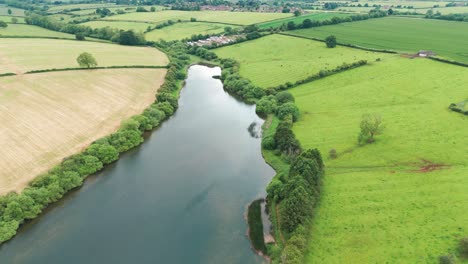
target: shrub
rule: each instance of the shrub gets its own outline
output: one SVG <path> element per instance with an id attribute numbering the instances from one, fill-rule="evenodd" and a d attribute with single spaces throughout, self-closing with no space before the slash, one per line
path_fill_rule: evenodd
<path id="1" fill-rule="evenodd" d="M 468 259 L 468 237 L 465 237 L 461 239 L 459 245 L 459 251 L 460 255 L 464 256 L 462 257 L 467 257 Z"/>
<path id="2" fill-rule="evenodd" d="M 156 106 L 157 109 L 163 111 L 165 114 L 165 116 L 170 116 L 174 113 L 174 109 L 170 103 L 168 102 L 160 102 L 162 103 L 157 103 Z"/>
<path id="3" fill-rule="evenodd" d="M 331 149 L 329 152 L 329 157 L 332 159 L 336 159 L 337 157 L 337 151 L 335 149 Z"/>
<path id="4" fill-rule="evenodd" d="M 91 155 L 98 158 L 104 165 L 112 162 L 118 159 L 119 155 L 118 151 L 112 146 L 108 144 L 96 144 L 96 143 L 89 146 L 85 153 L 89 155 Z"/>
<path id="5" fill-rule="evenodd" d="M 439 263 L 442 264 L 454 264 L 456 263 L 454 257 L 451 255 L 443 255 L 445 256 L 440 256 L 439 259 Z"/>
<path id="6" fill-rule="evenodd" d="M 331 35 L 329 36 L 325 39 L 326 45 L 328 48 L 335 48 L 337 43 L 336 38 L 334 35 Z"/>
<path id="7" fill-rule="evenodd" d="M 76 33 L 75 35 L 75 39 L 81 41 L 85 40 L 85 35 L 82 33 Z"/>
<path id="8" fill-rule="evenodd" d="M 272 150 L 276 148 L 276 144 L 275 140 L 273 136 L 267 136 L 262 139 L 262 146 L 263 148 L 268 150 Z"/>
<path id="9" fill-rule="evenodd" d="M 282 91 L 278 93 L 277 93 L 275 97 L 279 105 L 281 105 L 288 102 L 294 102 L 295 100 L 293 96 L 290 92 L 286 91 Z M 292 85 L 293 84 L 289 85 L 292 86 Z M 288 86 L 287 84 L 286 86 Z"/>
<path id="10" fill-rule="evenodd" d="M 271 96 L 265 96 L 258 100 L 256 104 L 256 113 L 259 115 L 263 116 L 267 116 L 268 114 L 272 114 L 276 112 L 277 110 L 277 105 L 275 97 L 270 95 Z"/>
<path id="11" fill-rule="evenodd" d="M 295 104 L 291 102 L 290 102 L 282 104 L 278 107 L 277 116 L 282 120 L 284 120 L 286 117 L 291 116 L 294 123 L 299 117 L 299 110 Z"/>

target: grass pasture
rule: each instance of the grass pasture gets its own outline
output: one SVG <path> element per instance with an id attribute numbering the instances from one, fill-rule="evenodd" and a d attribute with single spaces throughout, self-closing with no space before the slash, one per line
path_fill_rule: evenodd
<path id="1" fill-rule="evenodd" d="M 361 60 L 366 60 L 372 62 L 379 58 L 383 59 L 393 55 L 371 52 L 343 47 L 337 47 L 333 49 L 326 48 L 324 43 L 317 41 L 275 34 L 251 41 L 224 47 L 214 50 L 217 55 L 222 58 L 233 58 L 240 62 L 240 74 L 244 77 L 249 79 L 255 84 L 265 88 L 296 81 L 317 73 L 321 70 L 328 69 L 333 69 L 345 63 L 352 63 Z"/>
<path id="2" fill-rule="evenodd" d="M 25 23 L 25 21 L 23 17 L 16 17 L 6 16 L 0 15 L 0 21 L 2 21 L 8 23 L 12 23 L 12 18 L 15 18 L 19 21 L 16 23 Z"/>
<path id="3" fill-rule="evenodd" d="M 168 11 L 123 14 L 104 18 L 104 20 L 116 20 L 133 21 L 150 22 L 158 24 L 170 20 L 176 21 L 179 20 L 188 21 L 192 18 L 196 18 L 199 22 L 214 22 L 237 25 L 248 25 L 292 16 L 292 14 L 272 13 L 244 12 L 216 11 L 188 11 L 166 10 Z"/>
<path id="4" fill-rule="evenodd" d="M 262 23 L 258 25 L 260 29 L 274 28 L 279 27 L 283 24 L 286 24 L 291 21 L 295 23 L 297 25 L 302 24 L 302 23 L 305 19 L 309 19 L 313 21 L 321 21 L 333 18 L 334 17 L 346 17 L 351 15 L 349 14 L 344 13 L 326 12 L 322 12 L 320 13 L 312 13 L 304 15 L 297 17 L 291 17 L 275 20 Z"/>
<path id="5" fill-rule="evenodd" d="M 468 84 L 468 69 L 424 59 L 410 59 L 394 57 L 375 64 L 354 69 L 291 89 L 302 115 L 293 130 L 304 148 L 318 147 L 325 159 L 327 170 L 322 197 L 313 224 L 308 263 L 438 263 L 438 256 L 454 253 L 459 239 L 468 234 L 468 194 L 466 190 L 468 185 L 468 140 L 466 136 L 468 117 L 453 113 L 447 109 L 447 105 L 467 96 L 466 89 L 460 89 Z M 384 131 L 373 144 L 357 147 L 357 138 L 361 116 L 366 113 L 379 113 L 385 125 Z M 330 149 L 337 149 L 338 159 L 327 158 Z"/>
<path id="6" fill-rule="evenodd" d="M 36 26 L 23 24 L 9 24 L 7 28 L 0 28 L 0 37 L 37 37 L 54 38 L 75 39 L 75 35 L 54 31 L 53 31 Z"/>
<path id="7" fill-rule="evenodd" d="M 153 24 L 137 22 L 133 22 L 111 21 L 105 21 L 99 20 L 97 21 L 90 21 L 82 24 L 82 25 L 89 26 L 94 29 L 98 28 L 102 28 L 106 27 L 115 28 L 123 30 L 133 30 L 136 32 L 144 32 L 148 27 L 149 26 L 154 27 L 154 25 Z"/>
<path id="8" fill-rule="evenodd" d="M 0 5 L 0 15 L 11 16 L 25 16 L 24 12 L 25 10 L 17 8 L 4 5 Z M 12 14 L 8 14 L 8 10 L 9 8 L 12 12 Z"/>
<path id="9" fill-rule="evenodd" d="M 153 48 L 145 47 L 133 47 L 102 43 L 64 40 L 38 39 L 0 39 L 0 61 L 2 61 L 0 68 L 0 73 L 10 72 L 21 73 L 33 70 L 57 68 L 79 67 L 75 59 L 83 52 L 90 52 L 96 59 L 99 66 L 147 65 L 152 66 L 163 66 L 168 63 L 168 59 L 165 54 Z"/>
<path id="10" fill-rule="evenodd" d="M 95 140 L 109 134 L 118 128 L 120 121 L 140 112 L 155 100 L 154 95 L 159 86 L 163 83 L 166 69 L 108 69 L 101 70 L 53 72 L 0 78 L 0 104 L 2 108 L 0 134 L 0 163 L 2 167 L 0 174 L 0 194 L 4 194 L 12 190 L 19 191 L 32 179 L 62 161 L 63 158 L 78 152 Z"/>
<path id="11" fill-rule="evenodd" d="M 450 21 L 427 19 L 392 17 L 382 18 L 320 27 L 307 29 L 302 29 L 288 32 L 288 34 L 306 37 L 311 37 L 323 39 L 330 35 L 335 35 L 339 43 L 348 43 L 371 48 L 396 50 L 402 52 L 415 53 L 420 50 L 432 50 L 439 56 L 466 63 L 468 63 L 468 23 Z"/>
<path id="12" fill-rule="evenodd" d="M 152 31 L 145 34 L 146 40 L 153 41 L 158 41 L 162 39 L 170 41 L 171 40 L 179 40 L 184 38 L 188 38 L 195 34 L 213 34 L 223 32 L 227 25 L 223 24 L 210 23 L 198 22 L 183 22 L 181 23 L 177 23 L 173 25 L 159 29 L 152 30 Z"/>

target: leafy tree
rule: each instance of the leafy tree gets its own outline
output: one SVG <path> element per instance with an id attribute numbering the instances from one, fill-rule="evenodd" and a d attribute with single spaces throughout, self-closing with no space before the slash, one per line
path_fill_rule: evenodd
<path id="1" fill-rule="evenodd" d="M 299 154 L 301 150 L 300 142 L 296 139 L 294 134 L 291 129 L 292 125 L 292 118 L 287 118 L 281 122 L 278 126 L 274 136 L 274 140 L 276 144 L 277 149 L 289 156 L 293 156 Z"/>
<path id="2" fill-rule="evenodd" d="M 103 164 L 108 164 L 118 159 L 119 155 L 119 154 L 116 149 L 112 146 L 108 144 L 92 144 L 86 151 L 86 153 L 93 156 L 98 158 Z"/>
<path id="3" fill-rule="evenodd" d="M 7 11 L 10 16 L 12 14 L 12 10 L 10 9 L 7 10 Z"/>
<path id="4" fill-rule="evenodd" d="M 362 119 L 360 123 L 360 131 L 361 129 L 358 139 L 358 143 L 361 144 L 373 143 L 375 140 L 374 136 L 381 134 L 384 128 L 381 117 L 379 115 L 375 114 L 366 114 L 362 116 Z"/>
<path id="5" fill-rule="evenodd" d="M 337 43 L 336 38 L 334 35 L 331 35 L 329 36 L 325 39 L 326 45 L 328 48 L 335 48 Z"/>
<path id="6" fill-rule="evenodd" d="M 296 27 L 294 22 L 293 21 L 289 21 L 287 24 L 287 29 L 290 30 L 294 30 Z"/>
<path id="7" fill-rule="evenodd" d="M 306 222 L 313 208 L 313 198 L 304 186 L 298 186 L 289 193 L 286 198 L 282 201 L 281 220 L 281 224 L 282 228 L 288 232 L 294 231 L 296 227 Z"/>
<path id="8" fill-rule="evenodd" d="M 288 102 L 294 102 L 295 100 L 293 96 L 290 92 L 286 91 L 282 91 L 278 93 L 277 93 L 275 97 L 279 105 L 281 105 Z"/>
<path id="9" fill-rule="evenodd" d="M 312 27 L 313 24 L 311 20 L 309 19 L 305 19 L 302 24 L 303 29 L 304 28 L 308 28 Z"/>
<path id="10" fill-rule="evenodd" d="M 390 8 L 388 11 L 388 15 L 392 15 L 394 13 L 393 9 Z"/>
<path id="11" fill-rule="evenodd" d="M 14 24 L 17 24 L 18 23 L 18 19 L 16 17 L 12 17 L 14 18 L 11 18 L 11 22 Z"/>
<path id="12" fill-rule="evenodd" d="M 294 12 L 294 16 L 297 17 L 301 15 L 301 11 L 297 10 L 295 11 Z"/>
<path id="13" fill-rule="evenodd" d="M 151 12 L 155 12 L 156 10 L 156 9 L 153 5 L 150 9 Z"/>
<path id="14" fill-rule="evenodd" d="M 278 108 L 277 114 L 280 119 L 283 120 L 288 116 L 291 116 L 294 123 L 299 117 L 299 110 L 295 104 L 291 102 L 290 102 L 280 105 Z"/>
<path id="15" fill-rule="evenodd" d="M 2 21 L 0 21 L 0 28 L 4 28 L 8 27 L 8 24 L 6 22 Z"/>
<path id="16" fill-rule="evenodd" d="M 196 22 L 197 20 L 197 19 L 192 17 L 191 19 L 190 17 L 190 22 Z"/>
<path id="17" fill-rule="evenodd" d="M 82 53 L 78 56 L 77 61 L 80 66 L 80 67 L 84 67 L 88 68 L 95 67 L 98 65 L 95 59 L 90 53 L 85 52 L 83 53 Z"/>
<path id="18" fill-rule="evenodd" d="M 81 41 L 85 40 L 85 35 L 82 33 L 80 32 L 75 34 L 75 39 Z"/>
<path id="19" fill-rule="evenodd" d="M 264 115 L 265 116 L 269 114 L 275 113 L 277 109 L 277 105 L 276 98 L 272 95 L 268 96 L 265 96 L 258 100 L 256 106 L 256 113 L 260 115 Z"/>
<path id="20" fill-rule="evenodd" d="M 148 10 L 147 10 L 143 7 L 142 6 L 138 6 L 136 10 L 136 12 L 148 12 Z"/>

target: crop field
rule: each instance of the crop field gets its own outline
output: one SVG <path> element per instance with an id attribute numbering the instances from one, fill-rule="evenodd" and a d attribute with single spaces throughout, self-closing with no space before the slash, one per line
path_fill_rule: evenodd
<path id="1" fill-rule="evenodd" d="M 17 8 L 3 5 L 0 5 L 0 15 L 17 16 L 24 16 L 24 10 L 22 9 Z M 8 10 L 9 8 L 12 12 L 12 15 L 8 14 Z"/>
<path id="2" fill-rule="evenodd" d="M 0 163 L 2 167 L 0 174 L 0 194 L 13 190 L 20 190 L 32 179 L 60 162 L 63 158 L 78 152 L 95 140 L 109 134 L 118 128 L 120 121 L 140 112 L 153 102 L 155 93 L 164 80 L 166 69 L 113 69 L 111 70 L 100 70 L 53 72 L 0 78 L 0 104 L 2 108 L 0 134 Z"/>
<path id="3" fill-rule="evenodd" d="M 48 9 L 48 12 L 55 13 L 53 12 L 58 12 L 66 10 L 74 9 L 78 8 L 83 9 L 94 9 L 106 7 L 105 8 L 121 7 L 125 7 L 124 5 L 106 4 L 69 4 L 67 5 L 61 5 L 53 6 Z"/>
<path id="4" fill-rule="evenodd" d="M 153 41 L 157 41 L 161 39 L 168 40 L 177 40 L 190 37 L 195 34 L 213 34 L 223 32 L 227 25 L 223 24 L 210 23 L 198 22 L 188 22 L 186 23 L 177 23 L 171 26 L 153 30 L 153 31 L 146 33 L 145 36 L 146 40 Z"/>
<path id="5" fill-rule="evenodd" d="M 438 256 L 455 252 L 458 241 L 468 230 L 468 193 L 465 188 L 468 184 L 468 160 L 467 117 L 446 109 L 449 104 L 467 96 L 466 89 L 460 89 L 468 84 L 468 69 L 424 59 L 410 59 L 394 57 L 378 63 L 341 73 L 291 89 L 302 115 L 293 130 L 304 148 L 318 147 L 325 158 L 327 169 L 322 197 L 312 226 L 313 237 L 307 263 L 438 263 Z M 377 136 L 375 143 L 362 146 L 356 145 L 361 115 L 374 112 L 381 116 L 385 127 L 382 135 Z M 339 157 L 332 159 L 327 157 L 330 149 L 336 149 Z"/>
<path id="6" fill-rule="evenodd" d="M 136 32 L 144 32 L 148 27 L 149 26 L 154 27 L 154 25 L 149 23 L 133 22 L 111 21 L 104 21 L 100 20 L 98 21 L 92 21 L 84 23 L 81 25 L 89 26 L 92 28 L 101 28 L 108 27 L 115 28 L 123 30 L 133 30 Z"/>
<path id="7" fill-rule="evenodd" d="M 399 5 L 404 6 L 413 6 L 413 8 L 431 8 L 435 5 L 439 5 L 444 7 L 447 4 L 451 2 L 426 1 L 400 1 L 392 0 L 390 1 L 365 1 L 353 2 L 352 4 L 356 5 L 361 4 L 363 7 L 366 2 L 369 6 L 376 5 L 387 6 L 391 7 L 391 6 L 395 7 Z"/>
<path id="8" fill-rule="evenodd" d="M 439 56 L 466 63 L 468 62 L 468 23 L 428 19 L 407 18 L 397 17 L 388 17 L 386 18 L 374 19 L 366 21 L 361 21 L 301 30 L 291 31 L 287 33 L 307 37 L 313 37 L 323 39 L 330 35 L 336 35 L 338 43 L 349 43 L 361 46 L 382 49 L 388 49 L 411 53 L 415 53 L 421 50 L 432 50 Z"/>
<path id="9" fill-rule="evenodd" d="M 352 63 L 361 60 L 366 60 L 372 62 L 379 58 L 383 59 L 392 56 L 387 54 L 377 53 L 343 47 L 337 47 L 333 49 L 326 48 L 325 43 L 301 38 L 292 37 L 281 35 L 271 35 L 252 41 L 233 45 L 214 50 L 217 55 L 222 58 L 234 58 L 240 62 L 240 74 L 244 77 L 249 79 L 255 84 L 265 88 L 299 80 L 317 73 L 321 70 L 329 69 L 330 70 L 345 63 Z"/>
<path id="10" fill-rule="evenodd" d="M 90 52 L 96 59 L 98 66 L 148 65 L 151 66 L 163 66 L 168 63 L 168 59 L 165 54 L 153 48 L 145 47 L 131 47 L 104 43 L 63 40 L 39 39 L 0 39 L 0 73 L 10 72 L 21 73 L 33 70 L 59 68 L 79 67 L 76 58 L 83 52 Z"/>
<path id="11" fill-rule="evenodd" d="M 121 10 L 127 13 L 136 12 L 136 7 L 134 6 L 119 6 L 117 7 L 105 7 L 107 8 L 112 12 L 116 12 L 117 10 Z M 85 9 L 77 11 L 74 11 L 70 12 L 71 14 L 80 15 L 84 15 L 95 14 L 96 9 L 94 8 L 90 8 L 92 9 Z M 166 7 L 160 6 L 140 6 L 142 7 L 149 11 L 151 7 L 155 7 L 156 10 L 159 11 L 163 10 Z"/>
<path id="12" fill-rule="evenodd" d="M 169 11 L 137 13 L 132 13 L 113 16 L 104 18 L 104 20 L 116 20 L 137 21 L 150 22 L 158 24 L 170 20 L 176 21 L 179 20 L 188 21 L 192 18 L 196 18 L 199 22 L 216 22 L 237 25 L 249 25 L 292 16 L 292 14 L 274 13 L 243 12 L 215 11 L 183 11 L 167 10 Z"/>
<path id="13" fill-rule="evenodd" d="M 322 13 L 312 13 L 297 17 L 291 17 L 267 22 L 259 24 L 259 26 L 261 29 L 273 27 L 274 28 L 281 26 L 282 24 L 286 24 L 291 21 L 295 23 L 296 25 L 298 24 L 302 24 L 302 23 L 305 19 L 309 19 L 313 21 L 321 21 L 333 18 L 334 17 L 345 17 L 350 16 L 350 14 L 340 13 L 324 12 Z"/>
<path id="14" fill-rule="evenodd" d="M 36 26 L 23 24 L 9 24 L 7 28 L 0 28 L 0 37 L 39 37 L 60 38 L 75 39 L 75 36 L 70 34 L 59 32 L 53 31 Z"/>
<path id="15" fill-rule="evenodd" d="M 25 21 L 23 17 L 16 17 L 6 16 L 0 15 L 0 21 L 3 21 L 7 23 L 11 23 L 12 22 L 12 18 L 15 18 L 19 21 L 16 23 L 25 23 Z"/>

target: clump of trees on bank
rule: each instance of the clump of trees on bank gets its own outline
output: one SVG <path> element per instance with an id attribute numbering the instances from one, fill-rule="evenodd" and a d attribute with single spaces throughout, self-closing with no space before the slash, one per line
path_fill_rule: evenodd
<path id="1" fill-rule="evenodd" d="M 86 177 L 99 171 L 106 165 L 116 161 L 120 154 L 141 144 L 144 140 L 143 133 L 157 127 L 174 113 L 178 106 L 177 99 L 177 92 L 180 87 L 181 80 L 185 79 L 185 69 L 190 59 L 186 53 L 186 49 L 179 45 L 168 46 L 166 52 L 170 57 L 171 61 L 168 68 L 164 83 L 159 90 L 155 102 L 145 109 L 142 114 L 134 116 L 127 120 L 123 121 L 119 129 L 110 135 L 95 141 L 83 152 L 64 159 L 62 163 L 35 179 L 19 194 L 13 192 L 0 197 L 0 243 L 8 240 L 15 235 L 20 225 L 26 221 L 36 217 L 49 205 L 57 201 L 69 191 L 82 185 Z"/>

